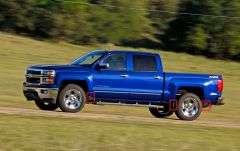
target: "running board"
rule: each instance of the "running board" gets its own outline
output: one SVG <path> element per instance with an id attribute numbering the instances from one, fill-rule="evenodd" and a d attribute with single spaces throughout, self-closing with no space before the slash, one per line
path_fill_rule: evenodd
<path id="1" fill-rule="evenodd" d="M 137 104 L 139 103 L 134 104 L 120 103 L 122 102 L 115 103 L 111 103 L 107 102 L 97 101 L 95 105 L 110 105 L 125 106 L 130 106 L 141 107 L 145 107 L 158 108 L 162 108 L 164 107 L 160 105 L 156 105 L 148 104 L 149 105 L 141 104 Z"/>

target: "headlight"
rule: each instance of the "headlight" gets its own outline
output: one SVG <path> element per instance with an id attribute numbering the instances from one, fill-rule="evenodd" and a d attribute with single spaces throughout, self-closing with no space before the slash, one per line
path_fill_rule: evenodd
<path id="1" fill-rule="evenodd" d="M 51 70 L 52 71 L 43 71 L 42 74 L 43 75 L 42 79 L 42 83 L 50 84 L 54 84 L 55 80 L 54 82 L 55 71 Z"/>
<path id="2" fill-rule="evenodd" d="M 47 76 L 52 76 L 52 78 L 55 74 L 55 71 L 53 70 L 49 70 L 51 71 L 44 71 L 43 70 L 42 75 Z"/>

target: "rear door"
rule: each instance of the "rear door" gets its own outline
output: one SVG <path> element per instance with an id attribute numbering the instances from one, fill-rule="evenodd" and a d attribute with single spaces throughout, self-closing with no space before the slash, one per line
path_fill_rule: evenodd
<path id="1" fill-rule="evenodd" d="M 155 101 L 160 102 L 161 100 L 163 89 L 163 77 L 161 69 L 158 65 L 161 65 L 160 60 L 157 55 L 151 54 L 132 53 L 131 56 L 131 71 L 129 74 L 130 85 L 129 94 L 129 98 L 133 100 L 146 101 Z"/>

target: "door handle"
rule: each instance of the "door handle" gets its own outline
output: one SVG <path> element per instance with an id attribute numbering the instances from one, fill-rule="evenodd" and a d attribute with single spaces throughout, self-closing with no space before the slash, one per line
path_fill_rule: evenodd
<path id="1" fill-rule="evenodd" d="M 126 78 L 129 76 L 127 74 L 123 74 L 119 76 L 122 76 L 120 77 Z"/>
<path id="2" fill-rule="evenodd" d="M 154 76 L 154 79 L 160 79 L 162 77 L 158 76 Z"/>

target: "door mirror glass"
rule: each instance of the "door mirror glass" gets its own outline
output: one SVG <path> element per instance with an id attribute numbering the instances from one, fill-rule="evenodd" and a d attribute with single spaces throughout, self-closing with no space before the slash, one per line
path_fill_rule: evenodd
<path id="1" fill-rule="evenodd" d="M 106 63 L 100 62 L 98 66 L 100 70 L 101 69 L 105 69 L 109 68 L 109 63 Z"/>

